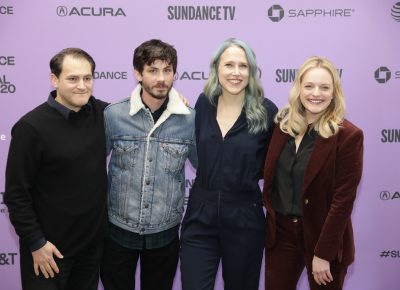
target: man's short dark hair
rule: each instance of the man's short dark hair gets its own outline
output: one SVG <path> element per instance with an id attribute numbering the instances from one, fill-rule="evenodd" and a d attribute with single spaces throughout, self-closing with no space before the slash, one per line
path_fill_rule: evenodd
<path id="1" fill-rule="evenodd" d="M 91 67 L 92 74 L 94 74 L 95 68 L 95 62 L 91 56 L 85 51 L 79 48 L 65 48 L 55 55 L 50 61 L 50 65 L 51 73 L 55 75 L 58 78 L 62 71 L 62 65 L 65 57 L 69 55 L 70 55 L 75 58 L 81 58 L 85 59 L 90 63 Z"/>
<path id="2" fill-rule="evenodd" d="M 175 48 L 169 44 L 162 41 L 158 39 L 153 39 L 143 43 L 134 50 L 133 62 L 133 66 L 135 70 L 136 70 L 140 73 L 142 73 L 145 65 L 150 65 L 156 61 L 156 60 L 160 60 L 165 61 L 173 67 L 173 72 L 176 73 L 177 63 L 177 52 Z"/>

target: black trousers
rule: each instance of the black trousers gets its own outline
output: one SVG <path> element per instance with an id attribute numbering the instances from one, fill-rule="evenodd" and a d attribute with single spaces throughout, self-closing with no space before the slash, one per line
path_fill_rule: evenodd
<path id="1" fill-rule="evenodd" d="M 121 246 L 110 238 L 106 242 L 103 260 L 101 268 L 101 280 L 105 290 L 131 290 L 135 289 L 135 274 L 138 260 L 140 256 L 140 268 L 141 290 L 171 290 L 172 288 L 179 257 L 179 239 L 177 236 L 171 243 L 164 247 L 156 249 L 133 250 Z"/>
<path id="2" fill-rule="evenodd" d="M 97 290 L 99 281 L 99 270 L 102 257 L 104 243 L 102 242 L 98 244 L 90 247 L 71 257 L 65 257 L 61 259 L 54 257 L 60 271 L 55 277 L 46 279 L 41 272 L 39 276 L 34 275 L 33 260 L 31 252 L 27 247 L 20 245 L 20 263 L 22 287 L 25 290 Z"/>
<path id="3" fill-rule="evenodd" d="M 324 285 L 318 285 L 315 281 L 312 274 L 312 258 L 307 258 L 305 254 L 303 236 L 302 223 L 301 218 L 296 218 L 284 216 L 278 214 L 276 220 L 277 226 L 276 239 L 276 243 L 274 247 L 266 250 L 265 257 L 265 284 L 266 290 L 296 290 L 298 281 L 305 267 L 309 283 L 311 290 L 342 290 L 344 281 L 347 271 L 347 266 L 342 265 L 336 261 L 330 262 L 330 270 L 334 280 Z"/>
<path id="4" fill-rule="evenodd" d="M 261 265 L 263 254 L 265 235 L 265 217 L 259 194 L 255 196 L 239 195 L 223 195 L 219 193 L 197 192 L 190 196 L 189 204 L 182 224 L 181 237 L 181 277 L 183 290 L 210 290 L 214 289 L 215 280 L 220 261 L 222 262 L 222 274 L 224 282 L 224 290 L 258 290 Z"/>

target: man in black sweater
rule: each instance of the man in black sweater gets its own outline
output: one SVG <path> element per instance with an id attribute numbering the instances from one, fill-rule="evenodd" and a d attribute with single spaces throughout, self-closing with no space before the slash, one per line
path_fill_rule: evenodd
<path id="1" fill-rule="evenodd" d="M 22 289 L 47 289 L 96 290 L 98 285 L 99 268 L 103 247 L 103 242 L 107 232 L 106 181 L 106 154 L 103 115 L 103 110 L 107 104 L 92 97 L 93 77 L 95 63 L 90 55 L 81 49 L 67 48 L 55 55 L 50 62 L 52 84 L 55 89 L 49 96 L 47 101 L 22 117 L 12 128 L 12 136 L 6 170 L 6 183 L 4 201 L 8 207 L 10 219 L 20 239 L 20 256 Z"/>

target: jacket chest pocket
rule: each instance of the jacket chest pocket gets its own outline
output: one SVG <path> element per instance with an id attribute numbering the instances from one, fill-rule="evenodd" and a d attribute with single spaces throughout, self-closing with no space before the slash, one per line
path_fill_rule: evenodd
<path id="1" fill-rule="evenodd" d="M 188 146 L 183 144 L 174 144 L 162 143 L 161 148 L 163 152 L 164 157 L 164 161 L 163 168 L 167 171 L 173 173 L 179 172 L 182 170 L 183 166 L 188 154 Z"/>
<path id="2" fill-rule="evenodd" d="M 114 142 L 113 147 L 113 154 L 116 162 L 118 166 L 122 169 L 128 169 L 133 167 L 137 160 L 137 155 L 139 146 L 138 144 L 131 141 L 124 141 L 118 140 Z"/>

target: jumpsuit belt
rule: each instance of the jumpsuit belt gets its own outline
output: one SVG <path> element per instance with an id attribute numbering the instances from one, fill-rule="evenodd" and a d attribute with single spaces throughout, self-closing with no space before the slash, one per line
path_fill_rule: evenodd
<path id="1" fill-rule="evenodd" d="M 205 203 L 214 204 L 247 205 L 262 204 L 262 196 L 260 190 L 244 191 L 237 192 L 233 191 L 226 192 L 218 190 L 212 190 L 203 188 L 199 186 L 194 186 L 191 191 L 189 198 L 195 200 L 201 201 Z"/>

